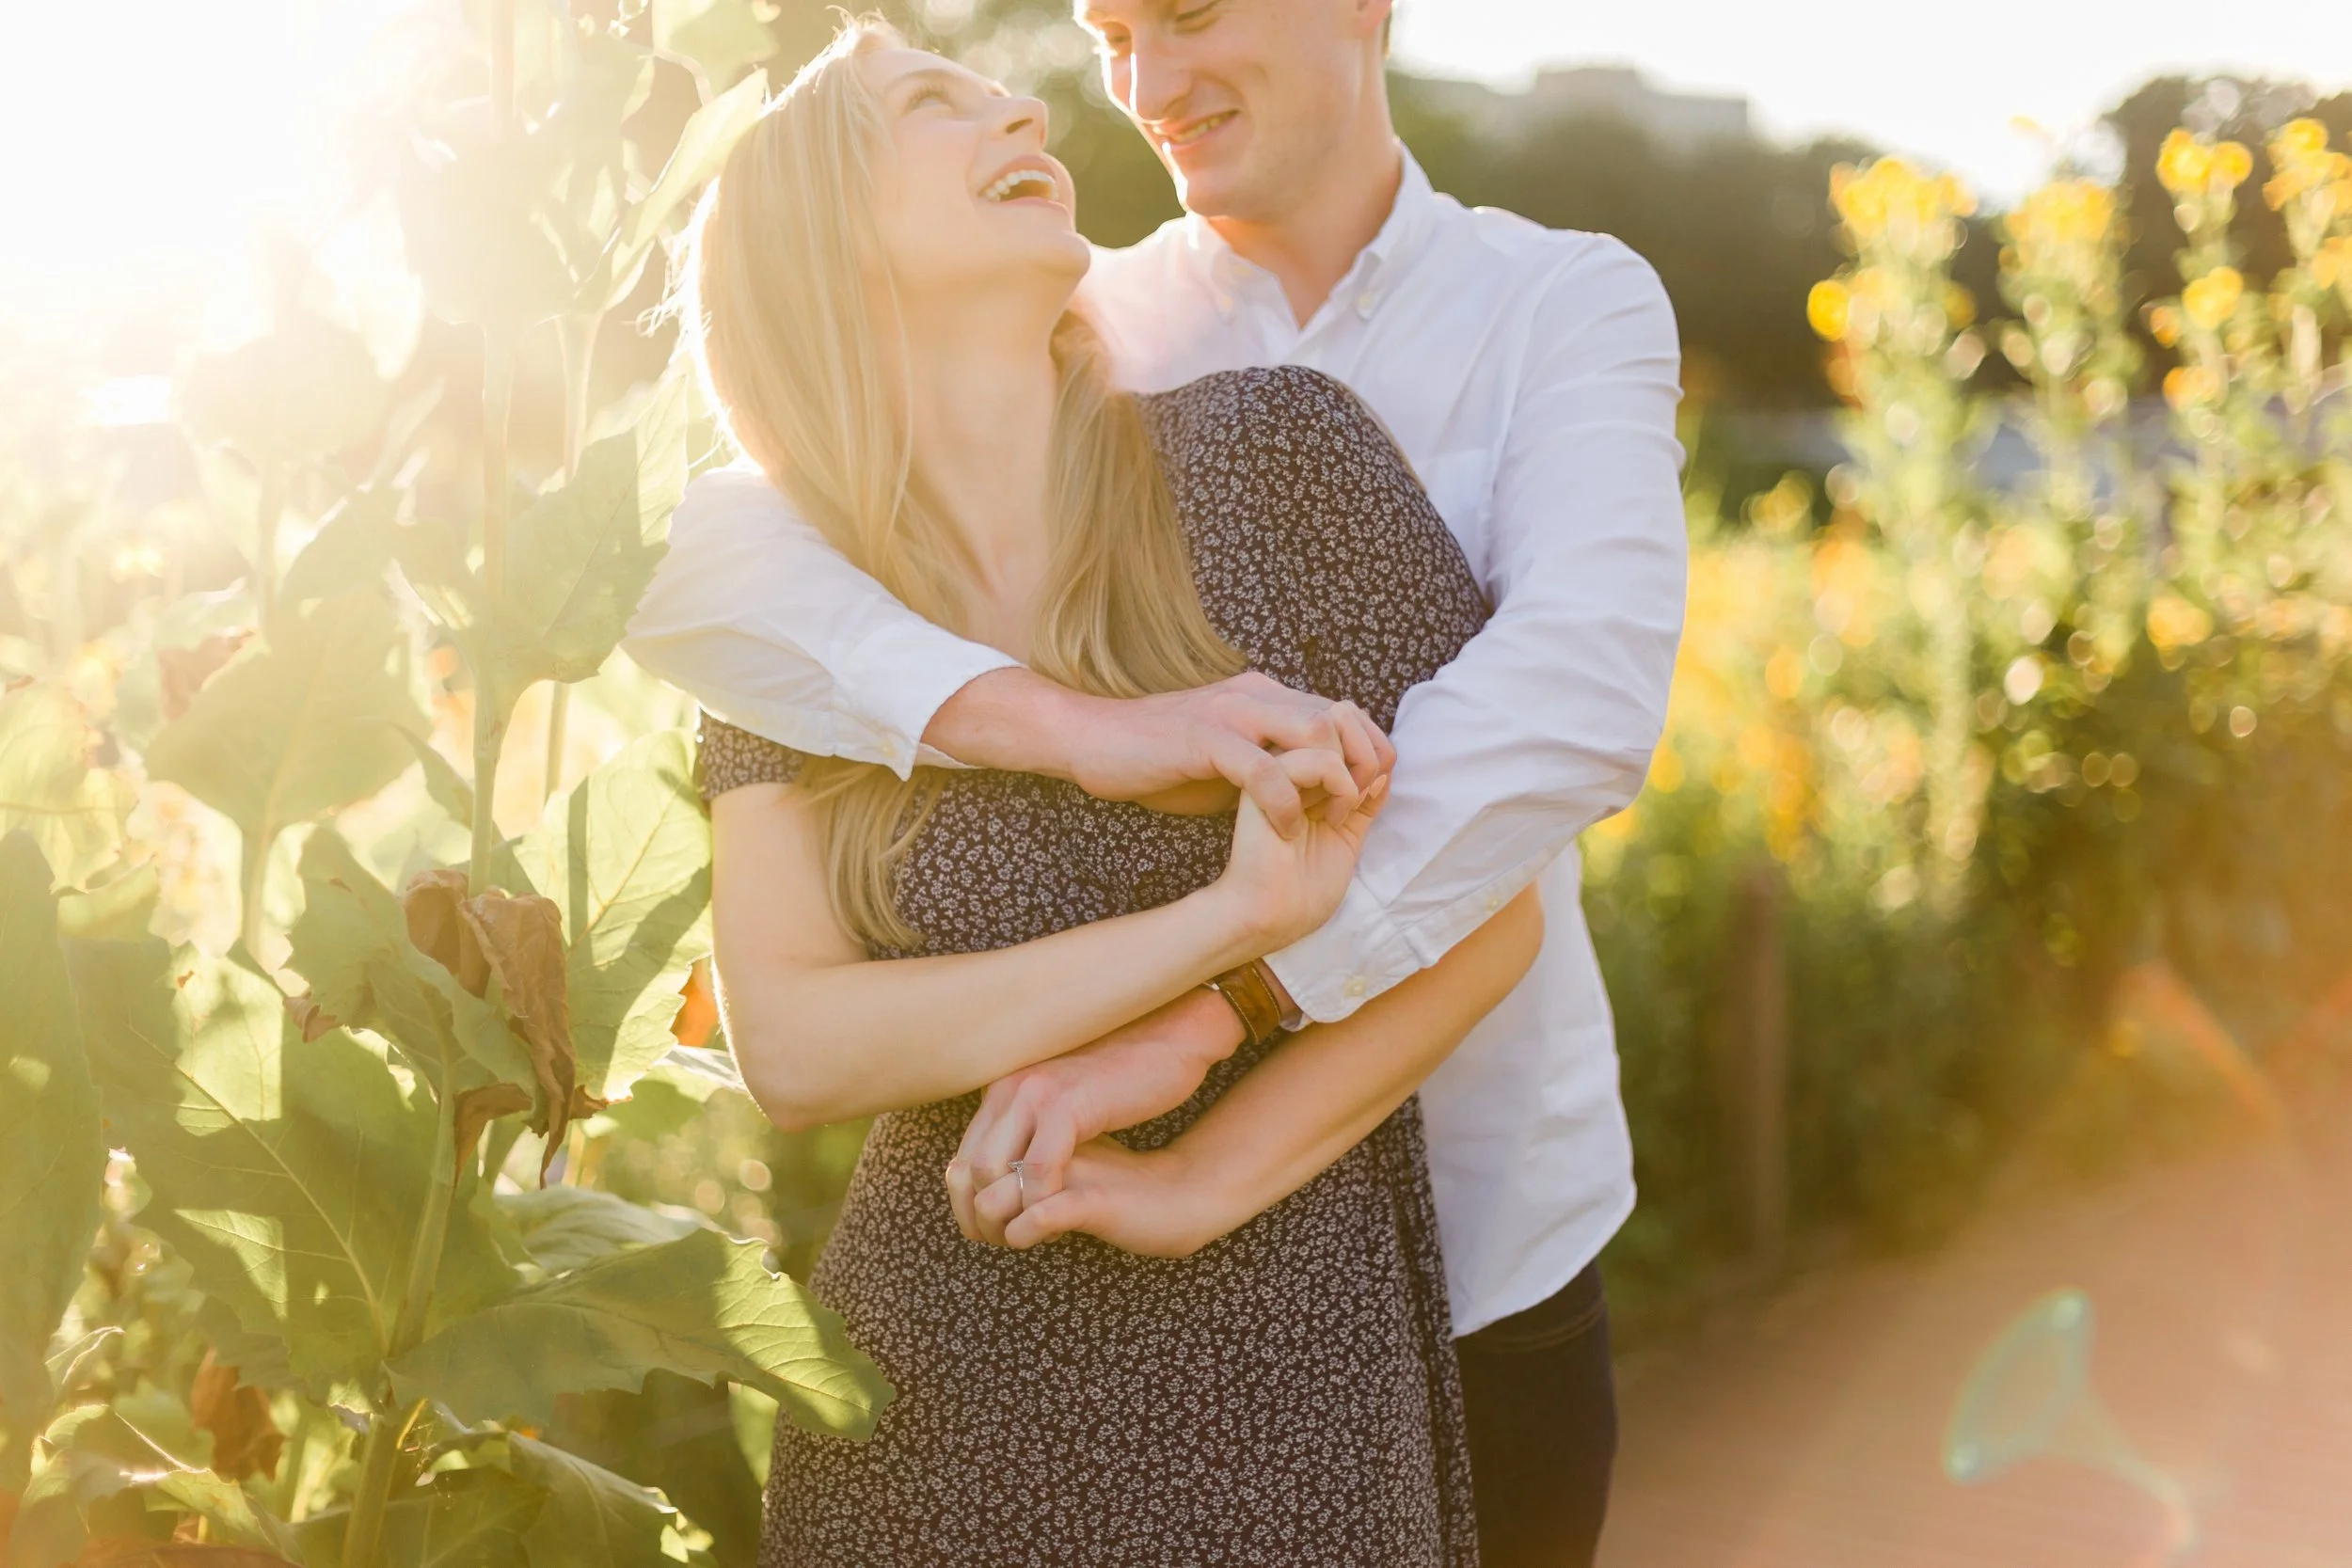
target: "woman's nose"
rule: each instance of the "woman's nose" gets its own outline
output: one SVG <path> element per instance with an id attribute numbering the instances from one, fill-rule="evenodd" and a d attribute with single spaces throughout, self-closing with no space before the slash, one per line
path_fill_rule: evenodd
<path id="1" fill-rule="evenodd" d="M 1042 146 L 1047 129 L 1047 106 L 1041 100 L 1031 98 L 1014 98 L 1007 101 L 1004 116 L 999 127 L 1000 134 L 1013 136 L 1031 135 Z"/>

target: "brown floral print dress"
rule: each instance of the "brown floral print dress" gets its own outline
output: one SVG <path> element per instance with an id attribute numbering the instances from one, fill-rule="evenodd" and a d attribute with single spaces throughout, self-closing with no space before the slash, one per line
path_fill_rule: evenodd
<path id="1" fill-rule="evenodd" d="M 1409 1101 L 1327 1172 L 1228 1237 L 1181 1261 L 1134 1257 L 1083 1236 L 1020 1253 L 966 1241 L 957 1230 L 942 1180 L 978 1099 L 969 1096 L 879 1117 L 812 1283 L 898 1391 L 871 1441 L 855 1443 L 779 1427 L 767 1495 L 761 1568 L 1129 1568 L 1253 1563 L 1281 1568 L 1462 1568 L 1477 1560 L 1470 1481 L 1442 1266 L 1417 1101 Z M 1484 622 L 1487 609 L 1457 546 L 1378 423 L 1343 387 L 1315 372 L 1288 368 L 1218 374 L 1142 402 L 1188 536 L 1200 599 L 1213 624 L 1256 668 L 1291 686 L 1357 702 L 1385 727 L 1406 691 L 1450 660 Z M 895 905 L 931 954 L 993 949 L 1172 900 L 1216 879 L 1228 854 L 1232 818 L 1168 816 L 1033 775 L 953 772 L 896 876 Z M 707 717 L 701 762 L 705 795 L 796 774 L 801 755 Z M 1257 1058 L 1248 1049 L 1214 1070 L 1187 1105 L 1120 1135 L 1138 1149 L 1165 1145 L 1199 1117 Z"/>

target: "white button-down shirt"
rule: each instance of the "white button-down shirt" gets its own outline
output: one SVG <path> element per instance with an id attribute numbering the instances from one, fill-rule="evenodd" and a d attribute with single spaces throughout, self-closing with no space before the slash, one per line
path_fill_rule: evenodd
<path id="1" fill-rule="evenodd" d="M 1130 250 L 1098 251 L 1083 296 L 1129 387 L 1160 391 L 1217 371 L 1293 362 L 1323 370 L 1352 387 L 1390 427 L 1497 609 L 1451 666 L 1405 696 L 1392 731 L 1398 755 L 1390 799 L 1336 917 L 1270 962 L 1310 1017 L 1333 1022 L 1432 961 L 1529 882 L 1540 884 L 1548 931 L 1535 967 L 1423 1086 L 1422 1098 L 1456 1331 L 1463 1334 L 1544 1300 L 1592 1259 L 1631 1210 L 1634 1190 L 1610 1011 L 1581 907 L 1576 834 L 1632 800 L 1662 725 L 1683 606 L 1687 558 L 1675 431 L 1679 346 L 1669 302 L 1649 265 L 1613 238 L 1556 230 L 1438 195 L 1408 155 L 1393 213 L 1312 319 L 1299 326 L 1276 278 L 1238 256 L 1200 218 L 1178 218 Z M 797 749 L 907 768 L 944 761 L 919 741 L 937 707 L 971 678 L 1014 661 L 917 618 L 830 548 L 752 468 L 738 467 L 696 479 L 672 523 L 671 548 L 632 625 L 628 652 L 726 721 Z"/>

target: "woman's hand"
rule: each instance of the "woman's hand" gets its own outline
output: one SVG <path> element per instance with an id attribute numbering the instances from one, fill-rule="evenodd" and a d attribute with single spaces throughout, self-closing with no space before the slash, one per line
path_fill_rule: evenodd
<path id="1" fill-rule="evenodd" d="M 1389 794 L 1389 774 L 1376 778 L 1335 821 L 1328 813 L 1309 813 L 1303 829 L 1294 839 L 1282 837 L 1250 798 L 1240 802 L 1228 868 L 1213 887 L 1235 902 L 1248 929 L 1259 939 L 1252 950 L 1271 953 L 1296 942 L 1322 926 L 1336 911 L 1349 882 L 1365 838 Z M 1332 752 L 1300 751 L 1281 753 L 1273 759 L 1304 790 L 1346 777 L 1343 762 Z"/>
<path id="2" fill-rule="evenodd" d="M 946 1173 L 946 1184 L 960 1228 L 968 1239 L 1004 1245 L 1006 1225 L 1022 1208 L 1061 1190 L 1072 1155 L 1081 1144 L 1173 1110 L 1187 1101 L 1213 1065 L 1230 1055 L 1242 1040 L 1242 1026 L 1231 1005 L 1207 989 L 1197 990 L 1088 1046 L 1000 1079 L 988 1089 Z"/>
<path id="3" fill-rule="evenodd" d="M 1065 1184 L 1054 1195 L 1033 1200 L 1004 1227 L 1007 1245 L 1025 1249 L 1073 1232 L 1084 1232 L 1123 1251 L 1145 1257 L 1186 1258 L 1234 1227 L 1247 1214 L 1219 1219 L 1218 1193 L 1194 1173 L 1177 1147 L 1138 1153 L 1104 1136 L 1079 1146 L 1070 1161 Z"/>

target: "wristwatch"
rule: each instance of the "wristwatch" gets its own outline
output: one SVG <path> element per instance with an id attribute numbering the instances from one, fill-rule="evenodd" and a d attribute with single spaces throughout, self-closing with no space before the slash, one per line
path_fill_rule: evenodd
<path id="1" fill-rule="evenodd" d="M 1206 984 L 1231 1006 L 1244 1027 L 1246 1041 L 1254 1047 L 1267 1045 L 1304 1022 L 1302 1013 L 1295 1007 L 1285 1010 L 1274 980 L 1263 959 L 1257 959 L 1216 976 Z"/>

